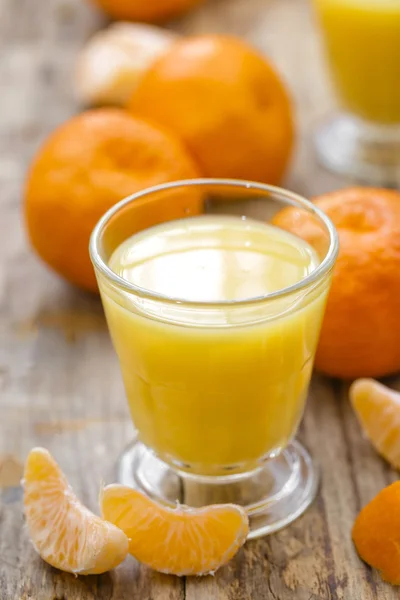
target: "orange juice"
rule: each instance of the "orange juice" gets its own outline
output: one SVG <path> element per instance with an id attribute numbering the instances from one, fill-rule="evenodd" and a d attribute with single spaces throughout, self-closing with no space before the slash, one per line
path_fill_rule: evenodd
<path id="1" fill-rule="evenodd" d="M 320 15 L 326 47 L 334 80 L 343 104 L 352 113 L 368 121 L 380 124 L 400 124 L 400 0 L 313 0 Z"/>
<path id="2" fill-rule="evenodd" d="M 305 242 L 271 225 L 233 216 L 201 216 L 163 224 L 134 235 L 115 250 L 108 264 L 113 271 L 138 287 L 160 295 L 160 301 L 116 290 L 100 280 L 103 301 L 111 335 L 120 361 L 131 413 L 142 441 L 167 462 L 187 468 L 195 467 L 196 473 L 219 474 L 225 469 L 247 470 L 259 460 L 284 448 L 295 433 L 303 410 L 329 284 L 329 276 L 308 290 L 303 289 L 275 297 L 274 293 L 297 283 L 311 273 L 320 262 L 314 250 Z M 267 295 L 271 295 L 269 300 L 252 300 Z"/>

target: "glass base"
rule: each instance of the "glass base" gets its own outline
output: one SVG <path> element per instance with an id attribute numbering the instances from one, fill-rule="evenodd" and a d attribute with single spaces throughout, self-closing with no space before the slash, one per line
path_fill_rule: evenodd
<path id="1" fill-rule="evenodd" d="M 396 188 L 400 187 L 400 126 L 379 126 L 371 125 L 346 114 L 337 116 L 320 126 L 315 135 L 315 144 L 319 160 L 326 167 L 333 172 L 356 179 L 369 184 Z"/>
<path id="2" fill-rule="evenodd" d="M 243 506 L 249 515 L 250 525 L 249 539 L 255 538 L 275 532 L 297 519 L 309 507 L 316 495 L 319 481 L 318 472 L 313 464 L 310 456 L 303 446 L 295 440 L 277 457 L 267 461 L 253 472 L 249 473 L 219 477 L 201 477 L 176 470 L 156 457 L 156 455 L 136 439 L 133 444 L 127 448 L 119 459 L 117 476 L 120 483 L 136 489 L 164 505 L 174 507 L 177 501 L 188 506 L 195 508 L 217 503 L 233 503 Z"/>

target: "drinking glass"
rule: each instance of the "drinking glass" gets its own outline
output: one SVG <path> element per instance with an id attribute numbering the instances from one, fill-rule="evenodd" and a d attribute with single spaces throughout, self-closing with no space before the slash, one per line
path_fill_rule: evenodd
<path id="1" fill-rule="evenodd" d="M 397 187 L 400 183 L 400 0 L 313 0 L 321 27 L 322 37 L 333 82 L 343 111 L 335 115 L 318 129 L 315 140 L 318 156 L 324 165 L 334 171 L 372 184 Z"/>
<path id="2" fill-rule="evenodd" d="M 244 506 L 248 512 L 252 538 L 275 531 L 298 517 L 316 496 L 318 473 L 306 449 L 294 438 L 304 410 L 320 328 L 338 248 L 336 232 L 328 217 L 306 199 L 283 189 L 245 181 L 204 179 L 170 183 L 140 192 L 120 202 L 104 215 L 92 234 L 90 249 L 112 340 L 119 359 L 129 405 L 136 433 L 133 443 L 123 452 L 118 464 L 118 478 L 121 483 L 134 487 L 166 506 L 175 506 L 177 501 L 195 507 L 229 501 Z M 118 275 L 108 266 L 115 249 L 139 230 L 142 241 L 155 225 L 168 221 L 177 232 L 187 220 L 193 221 L 199 213 L 236 216 L 247 222 L 268 223 L 277 212 L 289 207 L 307 215 L 313 228 L 318 263 L 312 272 L 294 285 L 266 294 L 239 300 L 209 301 L 191 301 L 141 288 Z M 214 246 L 209 234 L 202 241 L 205 249 Z M 150 237 L 149 252 L 157 241 Z M 244 249 L 251 243 L 243 240 Z"/>

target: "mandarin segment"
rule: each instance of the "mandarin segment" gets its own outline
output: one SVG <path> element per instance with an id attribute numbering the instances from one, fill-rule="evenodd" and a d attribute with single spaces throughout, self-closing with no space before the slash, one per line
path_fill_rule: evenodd
<path id="1" fill-rule="evenodd" d="M 206 176 L 245 179 L 275 184 L 280 182 L 290 159 L 294 138 L 294 129 L 290 99 L 283 83 L 274 68 L 262 55 L 239 39 L 232 37 L 216 35 L 188 37 L 173 44 L 145 73 L 131 99 L 129 107 L 132 112 L 165 126 L 181 138 Z"/>
<path id="2" fill-rule="evenodd" d="M 368 505 L 362 509 L 355 522 L 352 532 L 352 537 L 360 558 L 369 565 L 379 570 L 383 579 L 394 585 L 400 585 L 400 482 L 396 482 L 382 490 Z"/>
<path id="3" fill-rule="evenodd" d="M 205 575 L 213 572 L 228 562 L 237 552 L 246 540 L 249 531 L 248 518 L 243 508 L 232 505 L 217 505 L 197 510 L 178 505 L 175 509 L 163 507 L 136 491 L 121 485 L 113 485 L 105 487 L 100 496 L 101 510 L 103 517 L 121 528 L 129 538 L 129 551 L 137 560 L 158 571 L 179 576 L 188 575 Z"/>
<path id="4" fill-rule="evenodd" d="M 128 539 L 120 529 L 90 512 L 76 497 L 59 467 L 48 451 L 42 448 L 34 448 L 29 454 L 26 462 L 24 476 L 24 509 L 29 535 L 35 549 L 44 561 L 61 570 L 79 575 L 100 574 L 112 569 L 120 564 L 128 555 Z"/>
<path id="5" fill-rule="evenodd" d="M 353 379 L 361 377 L 379 377 L 391 374 L 400 370 L 400 326 L 398 298 L 400 294 L 400 192 L 390 190 L 358 187 L 341 190 L 315 198 L 315 204 L 330 217 L 338 232 L 340 248 L 315 363 L 317 370 L 328 375 L 345 379 Z M 274 219 L 275 224 L 306 240 L 318 250 L 318 243 L 323 241 L 323 237 L 310 222 L 312 218 L 296 209 L 289 209 L 277 214 Z"/>
<path id="6" fill-rule="evenodd" d="M 400 393 L 390 389 L 376 381 L 369 379 L 361 379 L 353 383 L 350 389 L 350 397 L 352 404 L 363 430 L 377 451 L 395 468 L 400 469 Z"/>
<path id="7" fill-rule="evenodd" d="M 97 285 L 88 250 L 90 235 L 101 216 L 117 202 L 130 195 L 156 185 L 182 179 L 190 179 L 199 176 L 198 169 L 178 139 L 164 129 L 132 116 L 127 112 L 114 107 L 87 111 L 69 120 L 52 133 L 37 154 L 27 176 L 24 207 L 26 223 L 31 243 L 38 255 L 55 271 L 69 281 L 85 289 L 96 292 Z M 143 206 L 136 219 L 137 231 L 165 220 L 201 213 L 202 207 L 198 192 L 186 190 L 184 208 L 168 202 L 166 197 L 162 207 L 148 202 L 144 211 Z"/>

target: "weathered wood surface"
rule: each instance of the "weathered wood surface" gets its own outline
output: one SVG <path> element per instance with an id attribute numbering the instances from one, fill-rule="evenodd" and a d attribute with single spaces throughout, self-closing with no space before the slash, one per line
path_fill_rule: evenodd
<path id="1" fill-rule="evenodd" d="M 110 481 L 116 456 L 132 434 L 119 373 L 98 302 L 68 287 L 47 271 L 28 250 L 20 215 L 23 176 L 29 160 L 46 133 L 77 110 L 69 82 L 75 57 L 84 40 L 106 20 L 82 0 L 0 0 L 0 443 L 0 600 L 184 600 L 329 600 L 390 600 L 398 597 L 398 592 L 386 585 L 357 559 L 350 538 L 351 523 L 360 507 L 396 476 L 376 455 L 362 436 L 348 405 L 345 385 L 315 377 L 301 435 L 308 447 L 318 458 L 324 474 L 322 489 L 314 506 L 295 524 L 278 534 L 247 545 L 237 558 L 214 577 L 187 580 L 157 575 L 129 560 L 118 570 L 100 577 L 74 578 L 46 566 L 37 558 L 27 538 L 21 508 L 20 465 L 31 445 L 46 445 L 61 462 L 80 498 L 95 510 L 100 480 Z M 323 71 L 317 36 L 307 0 L 210 0 L 203 7 L 170 26 L 186 32 L 229 32 L 250 40 L 274 58 L 294 92 L 301 136 L 287 186 L 309 196 L 339 187 L 345 183 L 319 169 L 312 153 L 311 133 L 316 121 L 332 108 L 332 96 Z"/>

